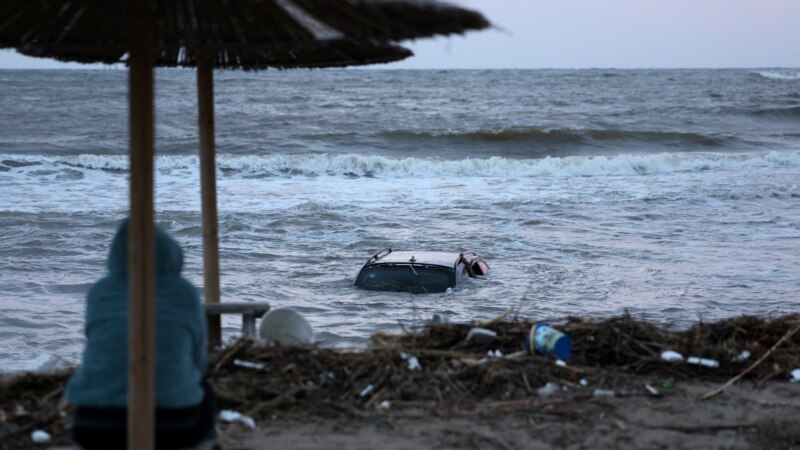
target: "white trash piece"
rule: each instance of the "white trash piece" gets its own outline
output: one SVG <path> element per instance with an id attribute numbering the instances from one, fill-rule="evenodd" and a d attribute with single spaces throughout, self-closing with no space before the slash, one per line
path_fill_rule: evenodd
<path id="1" fill-rule="evenodd" d="M 234 359 L 233 364 L 236 366 L 254 369 L 257 370 L 263 370 L 265 367 L 265 365 L 261 363 L 252 362 L 238 359 Z"/>
<path id="2" fill-rule="evenodd" d="M 383 400 L 383 401 L 379 403 L 378 407 L 383 410 L 387 410 L 391 408 L 391 402 L 387 400 Z"/>
<path id="3" fill-rule="evenodd" d="M 287 308 L 278 308 L 270 311 L 262 317 L 259 329 L 259 335 L 262 340 L 269 344 L 292 345 L 304 345 L 314 343 L 314 338 L 312 328 L 306 319 L 297 312 Z"/>
<path id="4" fill-rule="evenodd" d="M 465 339 L 466 343 L 484 344 L 488 344 L 494 341 L 497 335 L 494 331 L 488 329 L 475 327 L 475 328 L 470 329 Z"/>
<path id="5" fill-rule="evenodd" d="M 677 352 L 671 350 L 667 350 L 663 352 L 660 354 L 662 360 L 669 362 L 682 362 L 684 359 L 683 355 Z"/>
<path id="6" fill-rule="evenodd" d="M 494 349 L 496 350 L 488 350 L 487 352 L 487 356 L 493 358 L 499 358 L 503 357 L 503 352 L 498 349 Z"/>
<path id="7" fill-rule="evenodd" d="M 559 390 L 559 385 L 555 383 L 551 382 L 547 382 L 546 384 L 537 390 L 537 395 L 542 398 L 548 397 L 555 393 Z"/>
<path id="8" fill-rule="evenodd" d="M 580 386 L 587 387 L 589 384 L 588 380 L 584 379 L 586 378 L 581 378 L 579 382 Z"/>
<path id="9" fill-rule="evenodd" d="M 252 429 L 255 429 L 256 425 L 254 420 L 250 417 L 233 410 L 222 410 L 219 414 L 219 418 L 224 422 L 232 423 L 235 422 L 239 422 Z"/>
<path id="10" fill-rule="evenodd" d="M 743 350 L 739 355 L 734 358 L 733 357 L 733 362 L 738 363 L 742 363 L 749 359 L 751 355 L 751 352 L 747 350 Z"/>
<path id="11" fill-rule="evenodd" d="M 593 392 L 593 396 L 596 397 L 615 397 L 615 391 L 598 388 L 594 388 L 596 389 Z"/>
<path id="12" fill-rule="evenodd" d="M 567 365 L 566 362 L 560 359 L 557 359 L 555 362 L 556 365 L 560 367 L 565 367 Z"/>
<path id="13" fill-rule="evenodd" d="M 795 368 L 797 369 L 792 370 L 790 374 L 790 382 L 792 383 L 796 383 L 800 382 L 800 368 Z"/>
<path id="14" fill-rule="evenodd" d="M 36 430 L 31 433 L 31 438 L 34 443 L 41 444 L 45 444 L 51 442 L 51 435 L 43 430 Z"/>
<path id="15" fill-rule="evenodd" d="M 687 364 L 699 365 L 711 368 L 719 368 L 719 362 L 715 360 L 711 359 L 702 358 L 693 356 L 686 359 Z"/>
<path id="16" fill-rule="evenodd" d="M 406 361 L 410 370 L 421 370 L 421 366 L 418 360 L 415 356 L 412 356 L 404 352 L 401 352 L 400 355 L 402 359 Z"/>
<path id="17" fill-rule="evenodd" d="M 374 389 L 374 385 L 370 384 L 363 389 L 362 390 L 359 395 L 362 398 L 367 396 L 371 394 Z"/>

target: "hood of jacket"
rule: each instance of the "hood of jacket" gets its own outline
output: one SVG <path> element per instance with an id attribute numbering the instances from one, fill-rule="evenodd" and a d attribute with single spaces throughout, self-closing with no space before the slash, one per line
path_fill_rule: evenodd
<path id="1" fill-rule="evenodd" d="M 178 243 L 165 232 L 158 227 L 154 227 L 155 237 L 156 272 L 160 274 L 178 274 L 181 272 L 183 263 L 183 253 Z M 128 261 L 129 249 L 128 245 L 129 227 L 129 219 L 125 219 L 120 225 L 113 240 L 109 254 L 108 261 L 108 265 L 109 273 L 113 275 L 124 275 L 128 273 Z"/>

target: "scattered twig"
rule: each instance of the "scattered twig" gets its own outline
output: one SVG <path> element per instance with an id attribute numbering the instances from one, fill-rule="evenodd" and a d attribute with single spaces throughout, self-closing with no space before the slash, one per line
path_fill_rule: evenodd
<path id="1" fill-rule="evenodd" d="M 700 397 L 703 400 L 709 399 L 719 394 L 742 378 L 758 366 L 771 355 L 775 352 L 775 350 L 794 335 L 800 328 L 800 322 L 792 328 L 766 352 L 756 361 L 737 375 L 719 387 L 713 390 L 708 392 Z"/>

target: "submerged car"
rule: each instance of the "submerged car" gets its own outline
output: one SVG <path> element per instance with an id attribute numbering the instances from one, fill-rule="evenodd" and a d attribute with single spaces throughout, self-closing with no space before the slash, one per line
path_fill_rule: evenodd
<path id="1" fill-rule="evenodd" d="M 371 257 L 355 277 L 355 287 L 368 290 L 419 293 L 433 293 L 444 292 L 449 288 L 454 288 L 467 278 L 473 278 L 488 275 L 489 265 L 473 252 L 468 251 L 459 253 L 451 252 L 417 251 L 394 251 L 389 247 L 380 251 Z"/>

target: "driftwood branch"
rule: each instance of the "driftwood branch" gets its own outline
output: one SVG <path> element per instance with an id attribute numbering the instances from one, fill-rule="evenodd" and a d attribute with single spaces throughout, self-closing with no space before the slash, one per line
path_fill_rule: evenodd
<path id="1" fill-rule="evenodd" d="M 713 390 L 708 392 L 700 397 L 702 401 L 712 398 L 721 393 L 726 389 L 738 381 L 761 364 L 765 360 L 771 355 L 785 342 L 789 340 L 800 328 L 800 322 L 792 328 L 766 352 L 756 361 L 737 375 L 729 380 L 724 384 Z"/>

